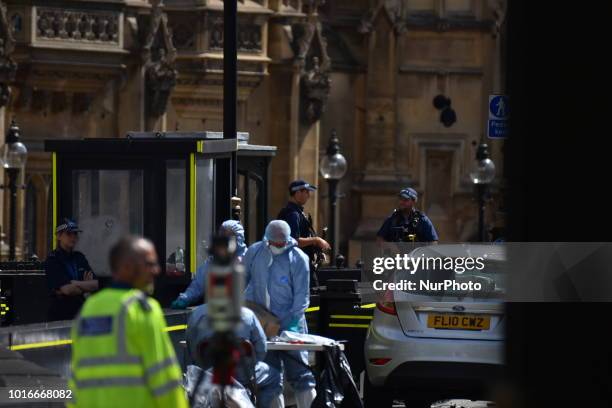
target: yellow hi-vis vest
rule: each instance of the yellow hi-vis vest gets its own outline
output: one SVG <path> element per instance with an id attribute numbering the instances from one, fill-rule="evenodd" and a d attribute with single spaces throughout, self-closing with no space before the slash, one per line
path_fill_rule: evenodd
<path id="1" fill-rule="evenodd" d="M 88 298 L 72 328 L 72 353 L 70 387 L 73 391 L 72 400 L 67 406 L 72 407 L 110 407 L 114 408 L 161 407 L 183 408 L 188 405 L 181 383 L 182 373 L 169 337 L 164 330 L 166 324 L 161 308 L 156 300 L 149 298 L 140 290 L 132 289 L 107 288 Z"/>

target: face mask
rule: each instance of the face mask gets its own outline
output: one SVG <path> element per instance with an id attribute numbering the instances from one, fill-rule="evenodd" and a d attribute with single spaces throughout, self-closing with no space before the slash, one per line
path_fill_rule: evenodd
<path id="1" fill-rule="evenodd" d="M 269 248 L 272 254 L 275 255 L 279 255 L 283 253 L 284 253 L 287 248 L 287 246 L 281 247 L 281 248 L 270 245 L 269 244 Z"/>

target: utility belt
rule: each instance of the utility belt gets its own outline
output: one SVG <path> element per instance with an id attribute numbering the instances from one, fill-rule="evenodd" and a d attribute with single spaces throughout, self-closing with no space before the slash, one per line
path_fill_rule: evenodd
<path id="1" fill-rule="evenodd" d="M 418 227 L 422 220 L 422 216 L 420 212 L 416 211 L 410 216 L 407 222 L 403 219 L 396 216 L 393 223 L 391 228 L 394 232 L 395 240 L 397 242 L 420 242 L 420 238 L 417 232 Z"/>
<path id="2" fill-rule="evenodd" d="M 395 233 L 395 242 L 420 242 L 418 235 L 412 228 L 407 228 L 404 226 L 400 226 L 396 227 L 392 227 Z"/>

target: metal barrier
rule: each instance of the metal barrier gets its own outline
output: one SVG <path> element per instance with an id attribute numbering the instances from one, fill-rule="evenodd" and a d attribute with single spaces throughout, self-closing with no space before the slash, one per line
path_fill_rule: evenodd
<path id="1" fill-rule="evenodd" d="M 18 261 L 14 262 L 0 262 L 0 298 L 4 298 L 0 302 L 0 326 L 28 324 L 45 321 L 47 317 L 48 302 L 48 291 L 46 283 L 46 278 L 42 262 L 34 261 Z"/>
<path id="2" fill-rule="evenodd" d="M 335 339 L 346 341 L 345 352 L 354 375 L 358 377 L 365 367 L 363 349 L 365 337 L 372 318 L 374 307 L 373 299 L 359 287 L 360 269 L 326 268 L 321 275 L 324 286 L 320 288 L 319 292 L 312 295 L 306 315 L 310 332 Z M 0 347 L 19 352 L 24 358 L 63 376 L 68 376 L 70 363 L 70 332 L 72 320 L 31 324 L 22 324 L 0 328 Z M 191 311 L 164 310 L 168 326 L 165 330 L 168 332 L 174 345 L 179 361 L 184 362 L 185 348 L 180 346 L 180 341 L 184 340 L 188 317 Z M 46 288 L 44 284 L 44 272 L 36 272 L 35 278 L 41 280 L 44 296 L 35 295 L 31 291 L 29 296 L 19 296 L 15 299 L 30 300 L 28 305 L 17 306 L 17 313 L 11 317 L 23 322 L 29 314 L 40 318 L 46 316 L 46 311 L 39 301 L 46 299 Z M 26 295 L 27 283 L 32 281 L 21 276 L 10 286 Z M 17 276 L 11 272 L 10 280 Z M 38 302 L 30 302 L 35 296 Z M 2 276 L 5 283 L 6 276 Z"/>
<path id="3" fill-rule="evenodd" d="M 70 371 L 71 343 L 70 331 L 73 321 L 69 320 L 0 328 L 0 348 L 18 352 L 27 360 L 35 363 L 55 373 L 67 377 Z M 180 346 L 180 341 L 185 340 L 185 331 L 190 310 L 164 310 L 167 326 L 164 330 L 169 333 L 179 361 L 183 361 L 184 348 Z"/>
<path id="4" fill-rule="evenodd" d="M 368 328 L 373 317 L 374 303 L 369 302 L 360 289 L 358 279 L 345 279 L 329 278 L 319 294 L 318 303 L 307 316 L 311 313 L 316 313 L 316 320 L 309 316 L 309 326 L 312 332 L 333 339 L 346 341 L 345 352 L 352 371 L 356 379 L 365 368 L 364 353 L 364 343 Z"/>

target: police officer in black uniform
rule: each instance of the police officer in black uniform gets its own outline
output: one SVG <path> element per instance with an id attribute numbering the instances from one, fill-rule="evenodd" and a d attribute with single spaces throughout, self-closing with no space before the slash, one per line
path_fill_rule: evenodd
<path id="1" fill-rule="evenodd" d="M 438 235 L 430 219 L 423 213 L 415 209 L 414 207 L 418 197 L 416 191 L 411 188 L 404 188 L 399 194 L 399 203 L 398 207 L 384 222 L 377 234 L 377 241 L 396 242 L 427 242 L 432 243 L 438 241 Z"/>
<path id="2" fill-rule="evenodd" d="M 73 250 L 77 243 L 80 230 L 75 222 L 65 218 L 63 223 L 56 228 L 57 248 L 50 253 L 45 262 L 45 270 L 50 299 L 50 307 L 48 313 L 48 320 L 66 320 L 73 319 L 79 311 L 85 300 L 85 295 L 98 289 L 98 281 L 85 256 L 81 252 Z"/>
<path id="3" fill-rule="evenodd" d="M 330 247 L 329 243 L 322 238 L 317 236 L 312 226 L 312 218 L 304 213 L 304 206 L 310 198 L 310 193 L 316 191 L 316 187 L 301 179 L 298 179 L 290 183 L 288 190 L 290 197 L 288 203 L 278 214 L 277 219 L 283 220 L 287 222 L 291 229 L 291 235 L 298 243 L 298 247 L 304 251 L 309 257 L 311 266 L 311 274 L 313 271 L 313 266 L 315 265 L 317 256 L 323 256 L 321 251 L 328 251 Z M 311 279 L 311 283 L 316 283 L 316 280 Z"/>

